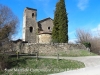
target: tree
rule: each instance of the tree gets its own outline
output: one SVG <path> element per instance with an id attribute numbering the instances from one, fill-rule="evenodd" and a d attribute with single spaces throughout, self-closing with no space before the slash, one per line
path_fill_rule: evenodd
<path id="1" fill-rule="evenodd" d="M 16 33 L 17 26 L 19 22 L 17 16 L 14 15 L 10 8 L 4 5 L 0 4 L 0 44 L 1 48 L 0 46 L 1 50 L 5 49 L 4 50 L 8 49 L 7 50 L 10 48 L 9 44 L 10 46 L 9 40 L 11 40 L 12 35 Z"/>
<path id="2" fill-rule="evenodd" d="M 63 43 L 67 43 L 68 41 L 68 19 L 66 11 L 65 2 L 64 0 L 60 0 L 56 5 L 56 10 L 54 16 L 54 25 L 52 35 L 52 41 L 54 42 Z"/>
<path id="3" fill-rule="evenodd" d="M 54 22 L 53 20 L 54 25 L 52 33 L 52 41 L 55 42 L 59 42 L 59 34 L 58 36 L 59 32 L 59 19 L 58 21 L 59 15 L 59 10 L 58 5 L 59 7 L 59 1 L 56 5 L 56 9 L 55 13 Z"/>
<path id="4" fill-rule="evenodd" d="M 92 36 L 89 31 L 88 33 L 86 30 L 78 29 L 76 31 L 77 42 L 79 43 L 83 43 L 82 44 L 87 42 L 88 44 L 92 38 Z"/>
<path id="5" fill-rule="evenodd" d="M 8 40 L 11 40 L 12 35 L 16 33 L 16 30 L 18 26 L 19 21 L 18 20 L 18 19 L 13 13 L 10 8 L 4 5 L 0 4 L 0 71 L 2 71 L 6 68 L 8 68 L 6 67 L 10 65 L 7 65 L 9 61 L 7 60 L 9 59 L 7 54 L 4 52 L 7 51 L 11 50 L 11 42 Z"/>
<path id="6" fill-rule="evenodd" d="M 84 47 L 90 48 L 90 51 L 97 54 L 100 54 L 100 36 L 99 38 L 97 34 L 97 36 L 92 35 L 90 31 L 89 33 L 89 29 L 88 31 L 80 29 L 78 29 L 77 31 L 76 29 L 76 34 L 77 42 L 82 44 L 86 46 Z"/>

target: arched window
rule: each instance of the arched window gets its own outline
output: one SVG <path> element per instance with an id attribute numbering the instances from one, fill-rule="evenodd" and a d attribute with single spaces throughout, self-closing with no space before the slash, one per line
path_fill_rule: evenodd
<path id="1" fill-rule="evenodd" d="M 48 30 L 50 30 L 50 27 L 48 27 Z"/>
<path id="2" fill-rule="evenodd" d="M 33 27 L 31 27 L 29 28 L 30 32 L 31 34 L 33 30 Z"/>
<path id="3" fill-rule="evenodd" d="M 34 17 L 34 13 L 32 13 L 32 19 Z"/>

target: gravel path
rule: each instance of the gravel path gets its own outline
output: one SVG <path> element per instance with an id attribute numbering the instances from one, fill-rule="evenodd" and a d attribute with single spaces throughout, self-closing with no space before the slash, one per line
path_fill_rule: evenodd
<path id="1" fill-rule="evenodd" d="M 100 65 L 93 67 L 88 67 L 77 70 L 66 71 L 64 72 L 53 74 L 49 74 L 52 75 L 100 75 Z"/>

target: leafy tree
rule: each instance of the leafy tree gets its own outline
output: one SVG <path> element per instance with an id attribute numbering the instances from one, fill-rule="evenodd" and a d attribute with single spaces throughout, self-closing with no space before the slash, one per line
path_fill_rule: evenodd
<path id="1" fill-rule="evenodd" d="M 66 11 L 65 2 L 64 0 L 60 0 L 56 5 L 56 10 L 54 16 L 54 26 L 52 34 L 52 41 L 54 42 L 63 43 L 67 43 L 68 41 L 68 19 Z"/>

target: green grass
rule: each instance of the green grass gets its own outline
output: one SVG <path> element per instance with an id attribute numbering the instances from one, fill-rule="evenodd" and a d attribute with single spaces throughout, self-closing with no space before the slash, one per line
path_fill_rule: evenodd
<path id="1" fill-rule="evenodd" d="M 57 56 L 58 53 L 60 56 L 64 56 L 67 57 L 65 56 L 70 57 L 74 57 L 87 56 L 97 56 L 97 54 L 90 52 L 86 50 L 80 50 L 76 49 L 78 50 L 70 50 L 64 51 L 60 51 L 54 54 L 38 54 L 41 56 Z"/>
<path id="2" fill-rule="evenodd" d="M 61 59 L 58 61 L 55 59 L 40 59 L 36 60 L 35 58 L 29 58 L 21 57 L 20 59 L 16 60 L 16 58 L 12 58 L 13 61 L 9 63 L 11 66 L 11 68 L 10 69 L 6 69 L 8 70 L 3 74 L 6 75 L 45 75 L 53 73 L 62 72 L 64 71 L 76 69 L 85 67 L 85 66 L 82 62 L 71 60 L 67 60 Z"/>
<path id="3" fill-rule="evenodd" d="M 97 54 L 90 52 L 86 50 L 69 50 L 66 52 L 61 52 L 60 55 L 63 56 L 74 57 L 87 56 L 96 56 Z"/>

